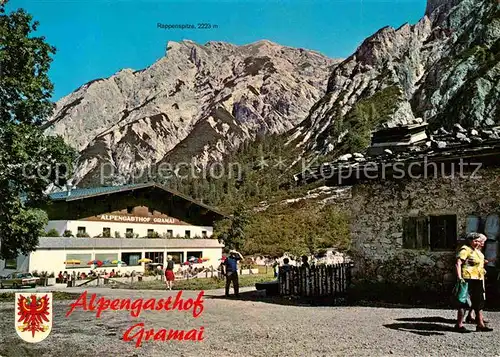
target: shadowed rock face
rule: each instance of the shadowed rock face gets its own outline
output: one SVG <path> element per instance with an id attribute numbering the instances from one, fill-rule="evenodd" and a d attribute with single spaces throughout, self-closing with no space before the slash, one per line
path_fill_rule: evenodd
<path id="1" fill-rule="evenodd" d="M 340 60 L 333 60 L 312 51 L 285 47 L 264 40 L 240 47 L 220 42 L 212 42 L 202 45 L 189 41 L 167 43 L 166 56 L 142 71 L 122 70 L 109 78 L 91 81 L 60 100 L 46 130 L 47 134 L 59 134 L 82 154 L 76 171 L 75 182 L 81 185 L 94 184 L 103 164 L 114 170 L 118 177 L 127 178 L 132 171 L 146 168 L 162 162 L 195 161 L 201 163 L 220 159 L 244 140 L 253 138 L 258 133 L 283 133 L 291 129 L 305 117 L 312 105 L 323 96 L 332 67 Z"/>
<path id="2" fill-rule="evenodd" d="M 290 144 L 303 147 L 305 154 L 324 154 L 329 152 L 333 155 L 363 150 L 369 143 L 370 131 L 379 127 L 387 127 L 421 121 L 416 118 L 423 118 L 433 129 L 442 126 L 449 128 L 458 122 L 466 127 L 476 127 L 489 126 L 500 122 L 500 111 L 498 104 L 500 89 L 500 41 L 500 12 L 497 0 L 429 0 L 425 16 L 415 25 L 405 24 L 397 29 L 385 27 L 365 40 L 354 54 L 333 69 L 325 96 L 314 106 L 305 120 L 290 132 Z"/>

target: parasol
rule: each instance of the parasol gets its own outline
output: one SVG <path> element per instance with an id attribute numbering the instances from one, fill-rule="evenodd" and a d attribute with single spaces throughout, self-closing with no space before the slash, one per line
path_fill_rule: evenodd
<path id="1" fill-rule="evenodd" d="M 139 263 L 144 263 L 142 262 L 147 263 L 152 262 L 152 260 L 147 258 L 143 258 L 138 260 Z"/>
<path id="2" fill-rule="evenodd" d="M 64 262 L 66 264 L 81 264 L 81 261 L 79 260 L 73 259 L 71 259 Z"/>

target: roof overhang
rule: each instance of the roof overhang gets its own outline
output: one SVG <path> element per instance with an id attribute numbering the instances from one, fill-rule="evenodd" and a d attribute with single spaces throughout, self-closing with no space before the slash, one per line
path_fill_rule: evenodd
<path id="1" fill-rule="evenodd" d="M 77 201 L 96 197 L 107 196 L 118 193 L 127 192 L 132 192 L 138 190 L 149 188 L 157 188 L 173 195 L 181 198 L 190 203 L 190 204 L 194 204 L 205 209 L 205 210 L 210 211 L 222 217 L 227 218 L 228 216 L 224 213 L 216 209 L 201 202 L 197 201 L 190 197 L 170 188 L 166 186 L 155 183 L 146 183 L 142 184 L 138 184 L 121 186 L 114 186 L 109 188 L 109 190 L 105 190 L 87 194 L 72 195 L 70 190 L 68 195 L 63 195 L 53 200 L 58 201 L 67 201 L 65 202 Z"/>

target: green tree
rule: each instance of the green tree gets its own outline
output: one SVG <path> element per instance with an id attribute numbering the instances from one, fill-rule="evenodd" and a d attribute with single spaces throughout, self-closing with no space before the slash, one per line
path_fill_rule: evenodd
<path id="1" fill-rule="evenodd" d="M 46 43 L 44 37 L 32 37 L 32 32 L 36 31 L 38 23 L 32 21 L 32 17 L 23 10 L 19 10 L 6 14 L 4 2 L 0 7 L 0 143 L 0 207 L 0 259 L 12 259 L 20 253 L 25 254 L 35 249 L 48 219 L 44 211 L 34 208 L 46 200 L 45 191 L 50 185 L 63 186 L 70 175 L 75 157 L 75 151 L 66 145 L 61 137 L 43 135 L 44 125 L 52 113 L 53 105 L 50 100 L 53 88 L 47 73 L 55 48 Z"/>
<path id="2" fill-rule="evenodd" d="M 45 234 L 46 237 L 60 237 L 60 235 L 58 231 L 55 229 L 53 228 L 51 229 L 47 232 Z"/>
<path id="3" fill-rule="evenodd" d="M 229 249 L 235 249 L 240 250 L 245 244 L 246 229 L 250 222 L 250 217 L 243 206 L 239 205 L 235 210 L 232 218 L 224 219 L 216 223 L 214 229 L 214 235 L 219 241 L 224 243 L 225 247 Z"/>

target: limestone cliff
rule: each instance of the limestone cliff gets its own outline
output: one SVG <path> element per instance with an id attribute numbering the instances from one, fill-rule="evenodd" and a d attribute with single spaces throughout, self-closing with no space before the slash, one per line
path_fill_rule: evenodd
<path id="1" fill-rule="evenodd" d="M 370 131 L 378 127 L 409 123 L 422 119 L 429 122 L 432 129 L 441 126 L 450 127 L 457 122 L 466 127 L 482 127 L 500 123 L 499 95 L 500 91 L 500 6 L 497 0 L 429 0 L 424 17 L 415 25 L 405 24 L 397 29 L 386 27 L 366 39 L 351 56 L 335 67 L 329 79 L 327 91 L 324 97 L 315 104 L 307 118 L 290 133 L 290 143 L 312 154 L 326 154 L 336 156 L 342 153 L 363 150 L 370 143 Z"/>
<path id="2" fill-rule="evenodd" d="M 211 41 L 203 46 L 190 41 L 168 42 L 165 56 L 148 68 L 138 71 L 124 69 L 109 78 L 90 81 L 57 102 L 53 117 L 46 125 L 48 134 L 60 134 L 81 153 L 74 182 L 80 185 L 98 184 L 101 169 L 115 171 L 116 183 L 130 179 L 132 174 L 163 162 L 195 162 L 201 164 L 216 160 L 237 147 L 244 140 L 253 138 L 259 133 L 283 133 L 291 129 L 305 117 L 313 104 L 321 98 L 325 91 L 328 77 L 334 65 L 339 62 L 312 51 L 281 46 L 268 41 L 261 41 L 243 46 Z"/>

